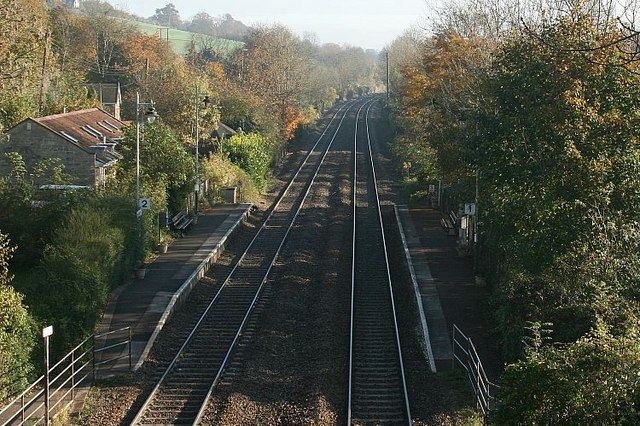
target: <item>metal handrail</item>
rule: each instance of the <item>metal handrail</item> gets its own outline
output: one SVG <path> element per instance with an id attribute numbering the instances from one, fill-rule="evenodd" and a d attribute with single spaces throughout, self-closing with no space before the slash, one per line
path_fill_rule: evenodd
<path id="1" fill-rule="evenodd" d="M 47 373 L 52 376 L 55 371 L 55 376 L 49 382 L 50 395 L 48 400 L 52 402 L 50 409 L 50 415 L 71 394 L 71 400 L 64 406 L 69 406 L 75 398 L 74 390 L 85 382 L 91 374 L 94 382 L 99 365 L 100 366 L 129 356 L 129 369 L 131 369 L 131 331 L 129 326 L 120 329 L 100 334 L 93 334 L 82 341 L 50 368 Z M 11 424 L 22 425 L 26 423 L 37 424 L 46 419 L 46 388 L 46 375 L 42 375 L 22 392 L 7 403 L 0 411 L 0 425 L 5 426 Z M 96 338 L 102 338 L 125 330 L 129 331 L 126 340 L 97 349 L 95 343 Z M 113 348 L 129 346 L 129 352 L 123 356 L 119 354 L 106 360 L 96 362 L 96 355 Z M 91 368 L 87 373 L 87 367 Z M 87 348 L 80 353 L 83 348 Z"/>
<path id="2" fill-rule="evenodd" d="M 50 368 L 50 371 L 55 369 L 56 368 L 76 351 L 86 344 L 92 336 L 89 336 L 70 351 L 61 359 L 54 365 Z"/>
<path id="3" fill-rule="evenodd" d="M 128 341 L 122 341 L 124 342 L 117 343 L 110 345 L 104 347 L 99 349 L 96 349 L 92 352 L 96 353 L 100 353 L 117 347 L 124 346 L 128 344 Z"/>
<path id="4" fill-rule="evenodd" d="M 12 400 L 1 410 L 0 411 L 0 416 L 6 412 L 10 406 L 14 404 L 15 402 L 23 397 L 29 392 L 40 382 L 44 380 L 45 376 L 43 375 L 42 375 L 33 383 L 26 389 Z"/>
<path id="5" fill-rule="evenodd" d="M 128 331 L 132 328 L 128 326 L 127 327 L 123 327 L 119 329 L 114 330 L 98 334 L 94 334 L 92 337 L 96 339 L 99 339 L 103 337 L 117 333 L 124 331 Z"/>
<path id="6" fill-rule="evenodd" d="M 51 380 L 51 384 L 52 383 L 56 381 L 65 373 L 70 369 L 73 367 L 80 361 L 89 353 L 91 353 L 89 349 L 82 354 L 76 358 L 76 356 L 56 377 Z M 50 371 L 53 370 L 52 368 Z"/>
<path id="7" fill-rule="evenodd" d="M 466 372 L 475 396 L 477 408 L 485 415 L 494 408 L 495 398 L 495 391 L 492 393 L 492 388 L 496 390 L 500 387 L 489 380 L 486 374 L 485 370 L 472 340 L 467 336 L 454 324 L 452 333 L 453 359 L 454 367 L 456 360 Z M 458 340 L 457 336 L 461 336 L 462 340 Z"/>

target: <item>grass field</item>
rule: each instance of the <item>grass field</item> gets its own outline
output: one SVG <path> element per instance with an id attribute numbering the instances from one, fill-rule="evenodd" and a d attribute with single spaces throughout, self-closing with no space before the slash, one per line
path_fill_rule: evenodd
<path id="1" fill-rule="evenodd" d="M 167 38 L 167 31 L 170 45 L 175 52 L 181 54 L 186 54 L 194 38 L 200 48 L 203 38 L 214 41 L 213 43 L 218 53 L 224 56 L 230 55 L 236 50 L 242 47 L 244 43 L 232 40 L 217 38 L 191 32 L 163 27 L 153 24 L 135 21 L 128 21 L 139 31 L 145 34 L 162 36 L 163 40 Z"/>

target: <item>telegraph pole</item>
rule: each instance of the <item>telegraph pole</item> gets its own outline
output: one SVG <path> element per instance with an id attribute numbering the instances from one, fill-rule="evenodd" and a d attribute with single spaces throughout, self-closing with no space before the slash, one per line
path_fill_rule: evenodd
<path id="1" fill-rule="evenodd" d="M 45 41 L 43 55 L 42 66 L 41 71 L 39 92 L 38 107 L 38 111 L 41 115 L 43 108 L 45 87 L 46 70 L 47 66 L 47 59 L 49 52 L 49 45 L 51 36 L 51 32 L 47 32 L 45 36 Z"/>
<path id="2" fill-rule="evenodd" d="M 386 56 L 386 73 L 387 99 L 391 98 L 390 97 L 390 58 L 389 52 L 387 49 Z"/>
<path id="3" fill-rule="evenodd" d="M 196 83 L 196 127 L 195 132 L 196 136 L 195 147 L 195 184 L 194 188 L 195 192 L 195 213 L 194 222 L 197 223 L 198 219 L 200 182 L 199 173 L 199 142 L 200 137 L 199 124 L 199 118 L 200 110 L 199 106 L 200 102 L 199 96 L 199 85 L 200 84 Z"/>

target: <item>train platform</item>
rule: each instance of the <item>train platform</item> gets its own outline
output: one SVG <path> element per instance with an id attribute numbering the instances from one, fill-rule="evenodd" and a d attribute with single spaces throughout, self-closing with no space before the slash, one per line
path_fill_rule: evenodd
<path id="1" fill-rule="evenodd" d="M 187 297 L 193 287 L 206 273 L 215 262 L 224 249 L 224 245 L 249 214 L 252 208 L 252 204 L 231 204 L 216 206 L 201 214 L 196 224 L 193 224 L 184 237 L 176 239 L 169 247 L 167 253 L 159 255 L 148 267 L 144 279 L 136 279 L 115 291 L 97 328 L 98 334 L 131 326 L 131 354 L 132 366 L 134 370 L 141 367 L 149 353 L 159 333 L 173 312 Z M 128 357 L 116 365 L 112 365 L 100 376 L 107 377 L 112 373 L 128 368 L 129 362 Z"/>
<path id="2" fill-rule="evenodd" d="M 439 370 L 452 368 L 452 332 L 454 324 L 473 340 L 479 355 L 489 376 L 495 378 L 501 369 L 500 355 L 495 340 L 490 334 L 491 326 L 488 321 L 488 290 L 475 282 L 472 259 L 459 256 L 456 250 L 456 238 L 447 234 L 440 224 L 441 215 L 438 210 L 427 208 L 397 206 L 396 213 L 404 233 L 405 249 L 418 298 L 421 321 L 426 326 L 423 333 L 432 363 Z"/>

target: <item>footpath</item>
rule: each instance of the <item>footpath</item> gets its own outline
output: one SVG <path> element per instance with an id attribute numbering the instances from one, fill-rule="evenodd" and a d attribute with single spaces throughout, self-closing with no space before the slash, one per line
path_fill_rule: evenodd
<path id="1" fill-rule="evenodd" d="M 225 244 L 234 232 L 242 223 L 250 212 L 251 204 L 218 205 L 199 216 L 197 224 L 193 224 L 184 237 L 175 240 L 169 247 L 167 253 L 158 255 L 154 262 L 149 265 L 144 279 L 136 279 L 113 294 L 105 313 L 97 328 L 99 334 L 131 326 L 132 341 L 131 346 L 132 367 L 135 370 L 141 367 L 149 353 L 158 335 L 174 310 L 185 300 L 193 287 L 206 273 L 215 262 L 224 249 Z M 129 362 L 128 355 L 100 375 L 107 378 L 109 373 L 128 369 Z M 122 350 L 128 351 L 129 347 Z"/>
<path id="2" fill-rule="evenodd" d="M 404 206 L 398 206 L 397 215 L 403 230 L 406 250 L 416 290 L 421 320 L 426 327 L 423 333 L 431 362 L 436 366 L 438 371 L 452 366 L 452 332 L 454 324 L 472 339 L 489 378 L 494 380 L 501 370 L 500 352 L 494 339 L 491 335 L 492 326 L 488 322 L 487 289 L 476 284 L 471 258 L 458 256 L 456 249 L 456 237 L 447 235 L 440 223 L 441 215 L 439 211 L 428 208 L 408 208 Z"/>

